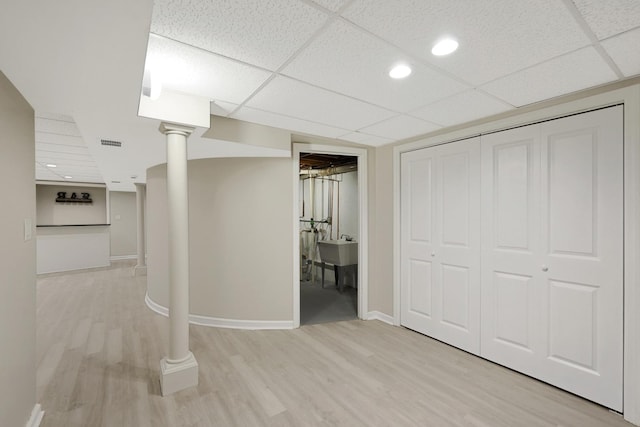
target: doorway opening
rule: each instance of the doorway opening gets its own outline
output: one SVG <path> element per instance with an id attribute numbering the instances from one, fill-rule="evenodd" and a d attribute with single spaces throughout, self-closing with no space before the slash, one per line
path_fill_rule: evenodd
<path id="1" fill-rule="evenodd" d="M 366 308 L 366 202 L 366 150 L 296 144 L 294 148 L 294 212 L 294 321 L 295 326 L 365 318 Z"/>

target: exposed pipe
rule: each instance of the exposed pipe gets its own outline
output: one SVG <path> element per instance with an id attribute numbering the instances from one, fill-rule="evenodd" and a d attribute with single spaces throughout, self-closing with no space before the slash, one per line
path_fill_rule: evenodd
<path id="1" fill-rule="evenodd" d="M 311 177 L 309 182 L 310 188 L 310 217 L 312 220 L 315 216 L 315 178 Z"/>

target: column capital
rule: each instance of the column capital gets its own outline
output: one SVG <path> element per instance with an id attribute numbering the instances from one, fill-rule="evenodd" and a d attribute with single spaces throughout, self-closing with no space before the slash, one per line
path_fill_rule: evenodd
<path id="1" fill-rule="evenodd" d="M 165 135 L 174 134 L 179 134 L 187 137 L 196 129 L 193 127 L 165 122 L 160 123 L 159 131 Z"/>

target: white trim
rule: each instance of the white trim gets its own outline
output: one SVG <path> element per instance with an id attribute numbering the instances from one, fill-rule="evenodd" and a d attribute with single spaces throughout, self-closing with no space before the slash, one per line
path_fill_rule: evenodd
<path id="1" fill-rule="evenodd" d="M 79 187 L 84 187 L 103 188 L 107 189 L 107 184 L 97 183 L 76 182 L 64 181 L 55 181 L 37 180 L 35 183 L 38 185 L 72 186 Z"/>
<path id="2" fill-rule="evenodd" d="M 236 329 L 255 330 L 269 330 L 294 329 L 293 322 L 288 320 L 282 321 L 248 320 L 218 318 L 207 316 L 189 314 L 189 323 L 197 325 L 212 327 Z M 168 318 L 168 308 L 153 301 L 147 293 L 145 296 L 145 303 L 151 310 Z"/>
<path id="3" fill-rule="evenodd" d="M 379 311 L 371 311 L 367 313 L 367 320 L 377 320 L 381 321 L 390 325 L 394 325 L 394 317 L 390 315 L 383 313 Z"/>
<path id="4" fill-rule="evenodd" d="M 295 329 L 300 326 L 300 251 L 299 202 L 299 187 L 298 189 L 300 153 L 317 153 L 358 156 L 358 187 L 359 225 L 358 248 L 359 252 L 358 275 L 358 317 L 365 320 L 368 312 L 368 240 L 368 162 L 366 149 L 342 146 L 335 146 L 300 143 L 294 143 L 292 155 L 293 159 L 292 171 L 293 181 L 293 284 L 293 324 Z"/>
<path id="5" fill-rule="evenodd" d="M 137 255 L 133 254 L 135 255 L 130 255 L 114 256 L 110 256 L 110 261 L 125 260 L 133 259 L 137 259 Z"/>
<path id="6" fill-rule="evenodd" d="M 25 427 L 39 427 L 44 415 L 44 411 L 42 409 L 40 404 L 35 404 L 30 417 L 26 424 L 25 423 Z"/>
<path id="7" fill-rule="evenodd" d="M 625 221 L 624 286 L 624 400 L 623 411 L 624 419 L 636 425 L 640 425 L 640 384 L 637 380 L 640 376 L 640 265 L 637 261 L 640 257 L 640 85 L 637 84 L 577 99 L 573 98 L 565 103 L 553 105 L 524 113 L 476 125 L 394 147 L 393 158 L 394 202 L 394 282 L 393 286 L 394 304 L 394 324 L 400 324 L 400 206 L 399 202 L 400 176 L 400 157 L 402 153 L 486 133 L 599 108 L 624 103 L 624 190 L 625 200 L 624 215 Z"/>

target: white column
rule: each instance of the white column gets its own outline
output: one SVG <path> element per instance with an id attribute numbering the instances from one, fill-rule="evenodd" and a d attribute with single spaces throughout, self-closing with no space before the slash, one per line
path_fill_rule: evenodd
<path id="1" fill-rule="evenodd" d="M 145 216 L 145 205 L 146 185 L 143 183 L 135 183 L 136 191 L 137 219 L 137 264 L 134 269 L 134 276 L 144 276 L 147 272 L 146 260 L 145 231 L 145 224 L 144 220 Z"/>
<path id="2" fill-rule="evenodd" d="M 188 210 L 187 153 L 187 138 L 195 128 L 167 123 L 162 123 L 159 130 L 167 136 L 167 189 L 169 232 L 169 284 L 170 288 L 169 315 L 170 329 L 169 356 L 161 360 L 161 384 L 162 394 L 166 396 L 174 392 L 198 385 L 198 365 L 194 356 L 189 350 L 189 265 Z"/>

